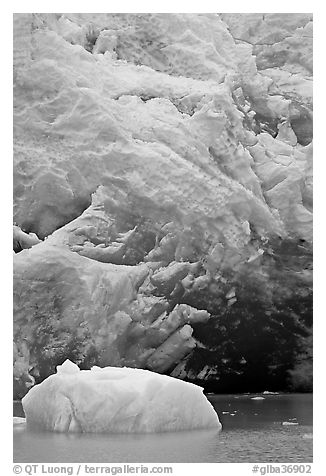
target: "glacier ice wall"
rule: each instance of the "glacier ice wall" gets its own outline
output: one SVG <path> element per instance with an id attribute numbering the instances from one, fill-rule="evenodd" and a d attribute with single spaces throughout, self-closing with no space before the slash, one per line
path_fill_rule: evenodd
<path id="1" fill-rule="evenodd" d="M 305 356 L 310 340 L 312 208 L 312 15 L 302 14 L 14 14 L 14 216 L 16 240 L 14 276 L 14 371 L 16 395 L 23 395 L 28 387 L 52 374 L 56 365 L 69 357 L 85 368 L 93 364 L 141 367 L 190 379 L 222 381 L 225 375 L 248 377 L 263 348 L 252 353 L 236 335 L 244 324 L 243 335 L 255 328 L 257 344 L 263 335 L 277 343 L 261 372 L 285 386 L 280 374 L 290 379 L 308 364 Z M 285 331 L 294 336 L 287 350 Z"/>

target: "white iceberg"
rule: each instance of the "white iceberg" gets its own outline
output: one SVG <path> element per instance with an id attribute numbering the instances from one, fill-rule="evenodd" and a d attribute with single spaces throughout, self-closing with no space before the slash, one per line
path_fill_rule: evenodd
<path id="1" fill-rule="evenodd" d="M 15 430 L 20 430 L 25 428 L 26 423 L 26 419 L 22 417 L 15 417 L 14 415 L 13 420 L 13 426 Z"/>
<path id="2" fill-rule="evenodd" d="M 221 425 L 214 409 L 204 395 L 201 387 L 164 375 L 141 369 L 109 367 L 102 368 L 94 367 L 90 370 L 80 370 L 78 366 L 67 360 L 63 365 L 57 367 L 57 373 L 44 380 L 41 384 L 34 386 L 22 400 L 28 426 L 37 426 L 47 430 L 62 432 L 145 433 L 210 428 L 220 429 Z"/>

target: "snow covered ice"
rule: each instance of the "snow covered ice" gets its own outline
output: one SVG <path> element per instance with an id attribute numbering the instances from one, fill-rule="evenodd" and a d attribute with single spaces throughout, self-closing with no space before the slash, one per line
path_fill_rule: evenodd
<path id="1" fill-rule="evenodd" d="M 67 360 L 62 365 L 57 367 L 57 373 L 50 376 L 40 384 L 33 387 L 22 400 L 28 426 L 35 426 L 58 432 L 95 432 L 118 433 L 143 433 L 212 428 L 220 429 L 221 425 L 214 409 L 204 395 L 201 387 L 171 377 L 140 369 L 111 367 L 94 367 L 90 370 L 80 370 L 78 366 Z"/>

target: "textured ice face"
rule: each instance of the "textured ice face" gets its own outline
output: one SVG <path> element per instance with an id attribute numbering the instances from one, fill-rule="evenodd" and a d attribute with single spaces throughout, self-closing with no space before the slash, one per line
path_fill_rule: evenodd
<path id="1" fill-rule="evenodd" d="M 36 233 L 42 238 L 79 215 L 91 202 L 91 193 L 104 185 L 108 201 L 115 202 L 121 210 L 124 200 L 127 208 L 133 207 L 147 220 L 156 221 L 158 216 L 183 227 L 205 229 L 211 239 L 229 246 L 241 247 L 248 241 L 241 225 L 247 221 L 264 233 L 293 233 L 306 239 L 311 221 L 311 212 L 300 206 L 303 198 L 299 187 L 287 187 L 295 172 L 296 181 L 305 181 L 308 150 L 292 146 L 280 152 L 284 137 L 284 131 L 277 139 L 278 128 L 284 119 L 288 119 L 289 135 L 293 134 L 291 120 L 299 126 L 308 115 L 309 100 L 302 100 L 303 95 L 281 90 L 278 84 L 284 85 L 284 78 L 275 75 L 291 74 L 285 69 L 269 68 L 270 77 L 257 72 L 251 46 L 234 40 L 225 23 L 216 15 L 169 14 L 119 15 L 22 15 L 15 15 L 16 33 L 15 38 L 15 208 L 14 215 L 18 225 Z M 284 220 L 281 206 L 267 195 L 271 190 L 261 179 L 261 165 L 254 147 L 257 143 L 268 155 L 265 160 L 269 175 L 278 172 L 272 186 L 277 194 L 277 185 L 287 179 L 285 197 L 293 221 Z M 275 29 L 282 35 L 287 29 L 298 31 L 308 18 L 299 16 L 297 30 L 293 26 L 294 20 L 271 17 L 267 26 L 275 36 Z M 106 46 L 118 55 L 118 61 L 89 47 L 90 36 L 100 40 L 104 36 L 118 38 Z M 267 146 L 260 134 L 266 130 L 274 136 Z M 245 16 L 237 15 L 236 24 L 246 28 Z M 306 78 L 299 74 L 293 75 L 300 87 Z M 278 164 L 279 153 L 286 158 L 287 164 Z M 117 185 L 121 192 L 119 197 L 116 192 Z"/>
<path id="2" fill-rule="evenodd" d="M 80 372 L 79 367 L 67 360 L 57 370 L 57 374 L 51 376 L 35 387 L 24 397 L 22 401 L 28 425 L 59 432 L 95 432 L 118 433 L 142 433 L 187 430 L 203 428 L 222 428 L 218 417 L 212 406 L 203 394 L 201 387 L 149 371 L 138 369 L 108 367 L 104 368 L 94 367 L 90 370 Z"/>
<path id="3" fill-rule="evenodd" d="M 241 373 L 245 385 L 251 373 L 255 384 L 256 361 L 262 362 L 259 344 L 272 333 L 275 345 L 268 354 L 277 358 L 264 362 L 261 373 L 279 381 L 278 369 L 294 370 L 288 362 L 307 354 L 297 344 L 311 324 L 312 140 L 311 14 L 84 14 L 18 14 L 14 16 L 14 127 L 15 160 L 14 189 L 15 251 L 24 250 L 15 256 L 15 354 L 14 358 L 15 396 L 19 399 L 32 384 L 54 373 L 55 366 L 67 357 L 89 368 L 94 364 L 140 367 L 185 378 L 212 379 L 222 385 L 223 375 L 238 380 Z M 288 356 L 288 334 L 294 337 L 296 351 Z"/>

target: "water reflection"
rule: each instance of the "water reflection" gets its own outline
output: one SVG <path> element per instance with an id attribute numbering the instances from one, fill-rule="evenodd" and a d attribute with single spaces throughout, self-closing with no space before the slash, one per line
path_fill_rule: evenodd
<path id="1" fill-rule="evenodd" d="M 17 425 L 20 430 L 14 432 L 14 462 L 97 462 L 101 463 L 142 462 L 257 462 L 312 462 L 312 395 L 290 395 L 268 396 L 263 400 L 251 400 L 249 396 L 219 395 L 213 396 L 209 395 L 209 399 L 218 413 L 224 429 L 220 432 L 214 429 L 155 434 L 130 434 L 125 435 L 109 434 L 61 434 L 23 429 L 21 424 Z M 297 421 L 298 425 L 282 426 L 283 421 Z M 16 408 L 15 415 L 22 416 L 21 411 Z"/>
<path id="2" fill-rule="evenodd" d="M 236 428 L 242 428 L 246 429 L 253 428 L 260 428 L 292 421 L 298 422 L 299 425 L 312 425 L 313 415 L 313 398 L 312 394 L 280 394 L 276 395 L 264 395 L 264 400 L 253 400 L 253 395 L 214 395 L 208 397 L 218 414 L 224 431 Z"/>

